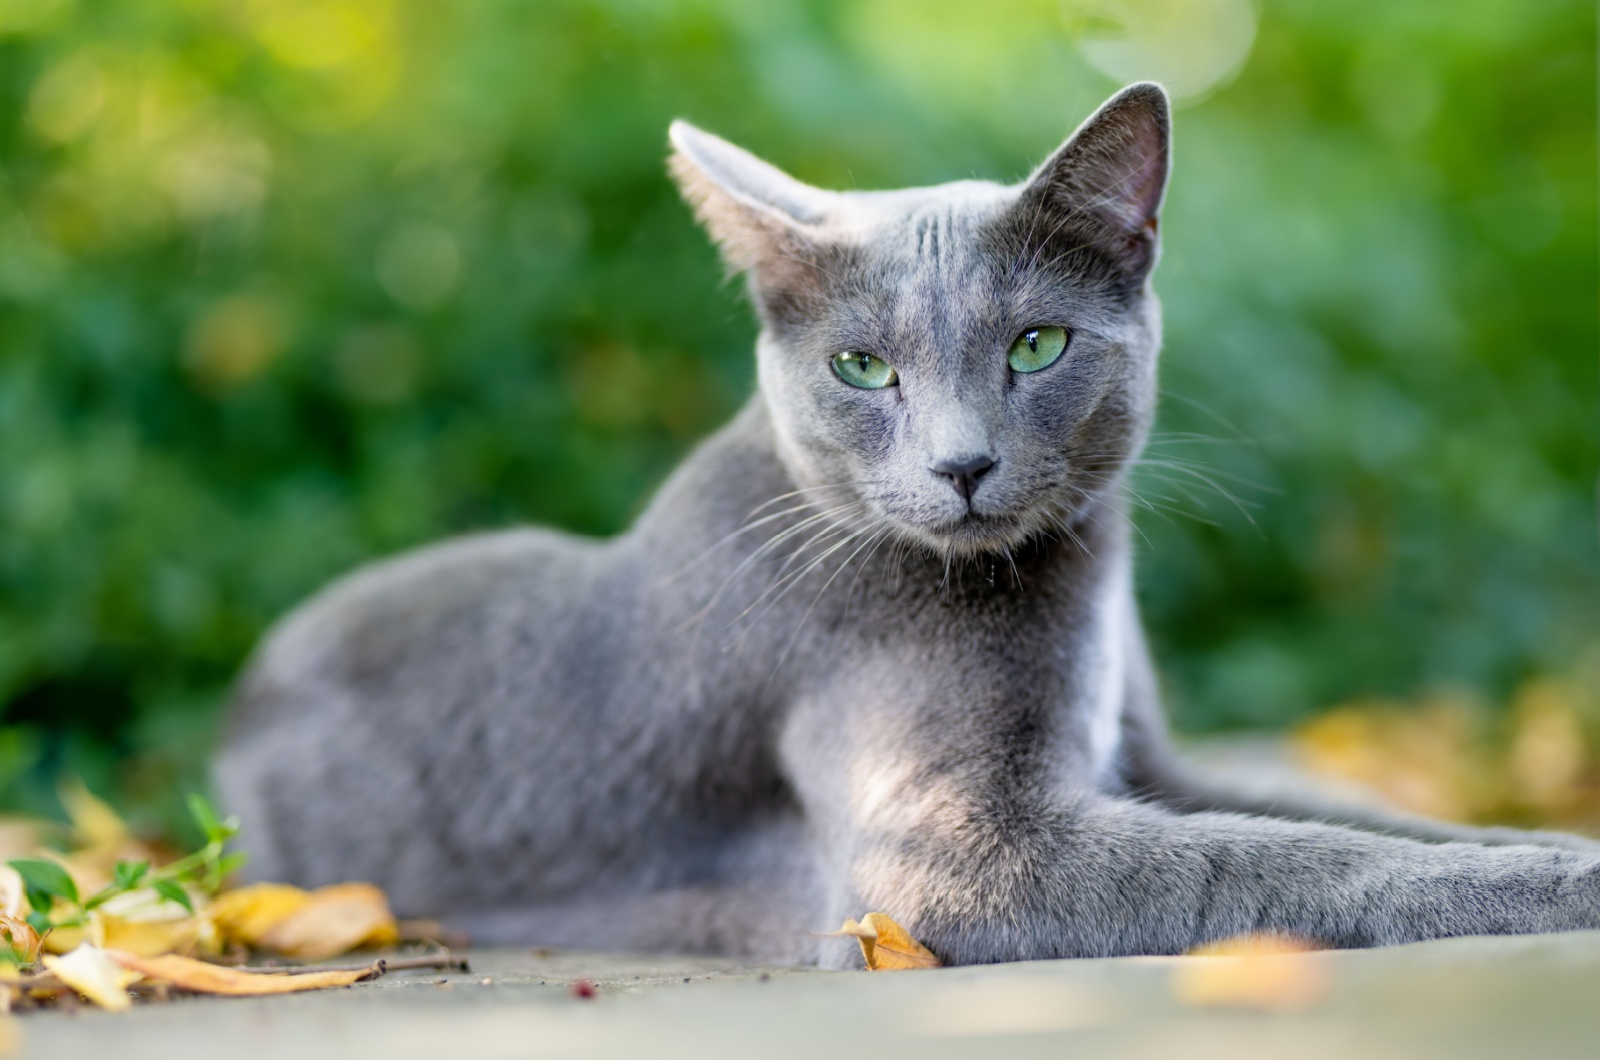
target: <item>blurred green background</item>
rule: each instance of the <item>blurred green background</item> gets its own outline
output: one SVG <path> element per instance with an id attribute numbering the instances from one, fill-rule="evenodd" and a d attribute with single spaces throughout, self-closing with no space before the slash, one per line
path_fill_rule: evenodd
<path id="1" fill-rule="evenodd" d="M 751 387 L 752 318 L 663 174 L 666 124 L 687 116 L 819 184 L 863 188 L 1023 174 L 1124 79 L 1163 76 L 1181 96 L 1160 285 L 1168 315 L 1161 456 L 1203 461 L 1249 514 L 1184 472 L 1153 466 L 1139 488 L 1174 513 L 1141 511 L 1141 589 L 1179 724 L 1190 732 L 1290 724 L 1348 698 L 1462 688 L 1493 704 L 1530 675 L 1576 673 L 1600 646 L 1600 564 L 1595 515 L 1597 448 L 1596 24 L 1592 0 L 1437 5 L 1416 0 L 1019 0 L 902 2 L 287 0 L 0 0 L 0 805 L 39 809 L 64 770 L 151 816 L 199 783 L 227 683 L 266 624 L 312 590 L 360 561 L 460 531 L 538 521 L 596 534 L 621 529 L 684 451 L 734 410 Z"/>

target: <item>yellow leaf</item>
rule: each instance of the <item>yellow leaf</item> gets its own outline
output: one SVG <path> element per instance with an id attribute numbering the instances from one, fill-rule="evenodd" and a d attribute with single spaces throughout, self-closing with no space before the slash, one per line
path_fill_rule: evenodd
<path id="1" fill-rule="evenodd" d="M 1275 935 L 1247 935 L 1199 946 L 1178 963 L 1174 971 L 1173 991 L 1180 1000 L 1195 1007 L 1233 1007 L 1269 1010 L 1287 1010 L 1307 1007 L 1323 997 L 1328 987 L 1325 967 L 1304 955 L 1320 947 L 1301 940 Z"/>
<path id="2" fill-rule="evenodd" d="M 309 892 L 285 885 L 257 884 L 221 895 L 206 912 L 223 937 L 253 947 L 272 950 L 306 961 L 323 960 L 363 946 L 378 947 L 396 944 L 400 936 L 385 895 L 377 887 L 362 883 L 344 883 Z"/>
<path id="3" fill-rule="evenodd" d="M 48 953 L 59 955 L 68 954 L 89 941 L 89 931 L 83 926 L 56 927 L 43 938 L 43 950 Z"/>
<path id="4" fill-rule="evenodd" d="M 143 956 L 154 956 L 173 953 L 190 953 L 198 947 L 205 922 L 197 918 L 149 921 L 129 920 L 97 912 L 92 915 L 89 937 L 94 944 L 102 948 L 130 952 Z"/>
<path id="5" fill-rule="evenodd" d="M 8 915 L 0 914 L 0 940 L 10 949 L 20 964 L 26 965 L 34 963 L 39 958 L 42 940 L 33 927 L 24 921 Z"/>
<path id="6" fill-rule="evenodd" d="M 139 977 L 96 947 L 84 944 L 64 956 L 44 956 L 43 961 L 46 969 L 52 972 L 66 985 L 102 1007 L 112 1010 L 126 1010 L 132 1002 L 126 987 Z"/>
<path id="7" fill-rule="evenodd" d="M 118 848 L 129 838 L 128 828 L 121 818 L 105 801 L 94 795 L 80 779 L 73 778 L 61 784 L 57 794 L 68 815 L 78 847 Z"/>
<path id="8" fill-rule="evenodd" d="M 139 888 L 113 897 L 90 914 L 89 941 L 103 949 L 117 949 L 148 956 L 177 952 L 186 954 L 214 942 L 215 930 L 210 921 L 192 913 L 182 905 L 164 897 L 153 888 Z"/>
<path id="9" fill-rule="evenodd" d="M 867 914 L 860 923 L 851 918 L 845 921 L 836 935 L 855 937 L 859 943 L 867 968 L 874 971 L 936 968 L 940 966 L 938 958 L 913 938 L 903 927 L 882 913 L 873 912 Z"/>
<path id="10" fill-rule="evenodd" d="M 263 883 L 246 886 L 220 895 L 206 910 L 206 914 L 224 938 L 251 947 L 261 947 L 264 936 L 285 919 L 312 902 L 311 894 L 303 889 L 287 885 Z"/>
<path id="11" fill-rule="evenodd" d="M 238 996 L 254 996 L 297 992 L 348 986 L 372 974 L 370 970 L 352 970 L 311 972 L 300 974 L 253 972 L 230 968 L 176 955 L 145 957 L 125 952 L 109 951 L 107 956 L 118 965 L 150 980 L 166 983 L 185 990 L 201 993 Z"/>
<path id="12" fill-rule="evenodd" d="M 261 946 L 304 961 L 319 961 L 362 947 L 379 947 L 393 945 L 399 941 L 398 929 L 384 893 L 377 887 L 363 883 L 345 883 L 322 888 L 311 893 L 309 902 L 267 930 L 260 938 Z"/>

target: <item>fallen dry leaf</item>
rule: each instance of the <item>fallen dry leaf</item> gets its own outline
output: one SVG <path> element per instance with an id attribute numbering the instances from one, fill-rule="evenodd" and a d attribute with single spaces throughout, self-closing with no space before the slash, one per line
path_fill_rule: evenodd
<path id="1" fill-rule="evenodd" d="M 188 954 L 198 949 L 214 953 L 220 950 L 216 929 L 210 920 L 192 913 L 179 903 L 166 899 L 152 888 L 142 888 L 115 896 L 90 914 L 89 941 L 101 949 L 126 951 L 146 956 L 174 953 Z"/>
<path id="2" fill-rule="evenodd" d="M 42 959 L 45 967 L 70 988 L 106 1009 L 120 1011 L 129 1008 L 132 1000 L 126 988 L 139 977 L 138 973 L 130 971 L 98 948 L 86 944 L 79 946 L 64 956 L 45 955 Z"/>
<path id="3" fill-rule="evenodd" d="M 858 942 L 868 969 L 874 971 L 936 968 L 940 966 L 938 958 L 913 938 L 904 928 L 883 913 L 871 912 L 859 922 L 848 918 L 834 935 L 855 937 Z"/>
<path id="4" fill-rule="evenodd" d="M 295 974 L 252 971 L 230 968 L 176 955 L 149 957 L 118 951 L 109 951 L 104 955 L 119 966 L 147 979 L 197 993 L 236 996 L 256 996 L 345 987 L 373 975 L 373 969 L 324 971 Z"/>
<path id="5" fill-rule="evenodd" d="M 57 955 L 65 955 L 90 941 L 88 928 L 81 926 L 73 925 L 53 928 L 43 939 L 43 950 L 47 953 Z"/>
<path id="6" fill-rule="evenodd" d="M 311 901 L 268 930 L 261 938 L 261 946 L 309 963 L 324 960 L 358 948 L 390 946 L 399 942 L 399 933 L 384 891 L 372 885 L 363 883 L 344 883 L 311 891 Z"/>
<path id="7" fill-rule="evenodd" d="M 265 884 L 249 886 L 220 896 L 212 905 L 207 914 L 224 938 L 307 961 L 323 960 L 362 947 L 380 947 L 398 943 L 399 931 L 383 891 L 369 884 L 347 882 L 309 892 L 284 885 Z"/>
<path id="8" fill-rule="evenodd" d="M 1328 987 L 1326 966 L 1305 956 L 1319 947 L 1305 941 L 1276 935 L 1248 935 L 1199 946 L 1175 965 L 1172 985 L 1175 995 L 1186 1004 L 1198 1007 L 1233 1007 L 1269 1010 L 1291 1010 L 1307 1007 L 1324 997 Z"/>
<path id="9" fill-rule="evenodd" d="M 105 801 L 94 795 L 80 779 L 73 777 L 62 782 L 58 790 L 58 796 L 68 816 L 77 846 L 87 848 L 118 848 L 130 839 L 130 832 L 125 822 Z"/>
<path id="10" fill-rule="evenodd" d="M 1600 833 L 1600 683 L 1591 678 L 1538 677 L 1525 681 L 1502 710 L 1459 697 L 1435 696 L 1413 703 L 1368 700 L 1352 702 L 1324 712 L 1298 729 L 1291 740 L 1301 762 L 1315 772 L 1368 788 L 1394 805 L 1420 814 L 1470 822 Z"/>
<path id="11" fill-rule="evenodd" d="M 129 921 L 96 913 L 92 915 L 91 929 L 88 937 L 93 944 L 103 949 L 115 949 L 150 956 L 172 953 L 188 954 L 200 949 L 201 936 L 206 924 L 198 918 L 173 921 Z"/>
<path id="12" fill-rule="evenodd" d="M 261 883 L 249 885 L 222 894 L 209 905 L 206 915 L 225 939 L 250 947 L 260 948 L 263 937 L 278 924 L 311 902 L 311 893 L 301 888 L 282 884 Z"/>
<path id="13" fill-rule="evenodd" d="M 0 914 L 0 940 L 14 955 L 18 964 L 30 965 L 39 959 L 42 939 L 36 930 L 26 922 L 9 915 Z"/>

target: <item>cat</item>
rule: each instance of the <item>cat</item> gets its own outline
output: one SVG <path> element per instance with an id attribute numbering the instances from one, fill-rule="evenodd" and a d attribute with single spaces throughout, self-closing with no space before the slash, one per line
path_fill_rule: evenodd
<path id="1" fill-rule="evenodd" d="M 869 911 L 888 913 L 948 964 L 1102 955 L 1169 954 L 1244 932 L 1280 932 L 1346 948 L 1456 935 L 1600 928 L 1600 845 L 1571 835 L 1486 829 L 1234 792 L 1187 769 L 1172 755 L 1132 589 L 1130 542 L 1120 487 L 1153 419 L 1161 315 L 1151 284 L 1170 157 L 1170 106 L 1161 87 L 1143 82 L 1115 94 L 1027 179 L 1012 187 L 976 180 L 899 191 L 830 192 L 805 185 L 735 146 L 680 121 L 671 127 L 671 171 L 733 271 L 745 274 L 760 324 L 757 391 L 736 418 L 683 461 L 630 531 L 606 541 L 530 529 L 466 537 L 375 564 L 332 585 L 276 627 L 242 674 L 215 781 L 240 818 L 254 876 L 312 886 L 359 878 L 385 886 L 399 912 L 440 917 L 492 942 L 709 952 L 833 967 L 859 966 L 856 947 L 812 934 Z"/>

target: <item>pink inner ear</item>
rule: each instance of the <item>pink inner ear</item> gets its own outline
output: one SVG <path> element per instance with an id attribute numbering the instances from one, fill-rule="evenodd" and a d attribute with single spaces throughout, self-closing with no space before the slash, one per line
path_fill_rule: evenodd
<path id="1" fill-rule="evenodd" d="M 1141 85 L 1125 90 L 1084 123 L 1033 179 L 1046 183 L 1057 200 L 1068 209 L 1091 210 L 1106 220 L 1148 240 L 1156 230 L 1150 226 L 1160 207 L 1166 181 L 1168 112 L 1164 94 L 1154 85 Z"/>

